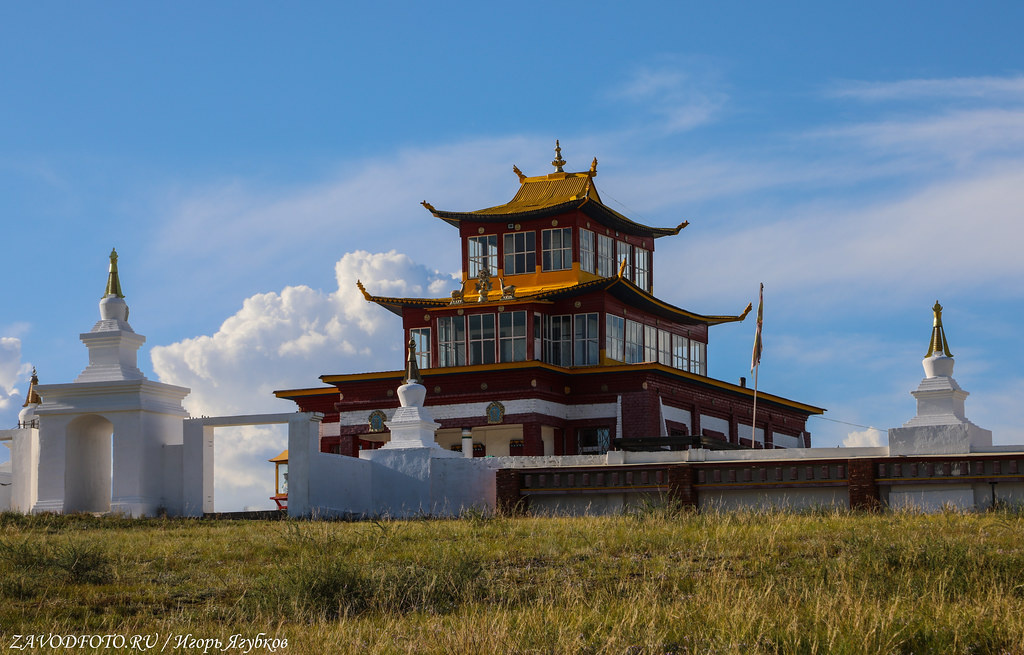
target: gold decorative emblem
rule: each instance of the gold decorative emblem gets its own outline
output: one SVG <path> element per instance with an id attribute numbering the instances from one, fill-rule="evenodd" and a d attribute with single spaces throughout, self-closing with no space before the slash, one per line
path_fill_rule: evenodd
<path id="1" fill-rule="evenodd" d="M 502 403 L 493 400 L 488 406 L 486 410 L 486 416 L 489 424 L 497 424 L 502 423 L 505 413 L 505 409 Z"/>
<path id="2" fill-rule="evenodd" d="M 369 415 L 368 419 L 369 431 L 372 433 L 379 433 L 384 431 L 385 427 L 386 416 L 382 410 L 375 410 Z"/>

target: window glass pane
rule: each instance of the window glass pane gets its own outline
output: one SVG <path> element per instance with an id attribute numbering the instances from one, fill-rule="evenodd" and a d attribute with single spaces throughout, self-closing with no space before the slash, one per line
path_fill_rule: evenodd
<path id="1" fill-rule="evenodd" d="M 588 313 L 586 314 L 578 314 L 574 316 L 574 366 L 590 366 L 599 364 L 599 354 L 598 313 Z"/>
<path id="2" fill-rule="evenodd" d="M 633 279 L 632 245 L 621 241 L 617 241 L 617 255 L 615 264 L 617 273 L 619 267 L 624 260 L 626 262 L 623 275 L 627 279 Z"/>
<path id="3" fill-rule="evenodd" d="M 637 247 L 635 250 L 635 262 L 634 281 L 637 286 L 645 291 L 650 292 L 651 286 L 649 282 L 650 278 L 650 252 L 645 249 Z"/>
<path id="4" fill-rule="evenodd" d="M 658 359 L 657 349 L 658 343 L 658 329 L 653 326 L 644 326 L 644 357 L 643 361 L 654 362 Z"/>
<path id="5" fill-rule="evenodd" d="M 543 323 L 544 317 L 540 314 L 534 314 L 533 319 L 533 333 L 534 347 L 533 356 L 534 360 L 543 360 Z"/>
<path id="6" fill-rule="evenodd" d="M 638 363 L 642 361 L 643 353 L 643 325 L 638 322 L 626 319 L 625 324 L 625 363 Z"/>
<path id="7" fill-rule="evenodd" d="M 606 358 L 621 362 L 625 361 L 624 354 L 624 319 L 610 314 L 606 316 Z"/>
<path id="8" fill-rule="evenodd" d="M 705 360 L 706 348 L 706 344 L 694 340 L 690 340 L 690 371 L 700 375 L 706 375 L 706 364 Z"/>
<path id="9" fill-rule="evenodd" d="M 610 449 L 610 428 L 604 427 L 598 428 L 582 428 L 577 430 L 577 436 L 578 452 L 581 454 L 604 454 Z"/>
<path id="10" fill-rule="evenodd" d="M 469 347 L 469 365 L 495 363 L 495 320 L 493 314 L 468 315 L 469 335 L 468 343 Z"/>
<path id="11" fill-rule="evenodd" d="M 664 330 L 659 330 L 658 335 L 658 362 L 671 367 L 672 361 L 671 334 Z"/>
<path id="12" fill-rule="evenodd" d="M 410 336 L 414 341 L 417 365 L 420 368 L 428 368 L 431 366 L 430 349 L 430 328 L 416 328 L 410 330 Z"/>
<path id="13" fill-rule="evenodd" d="M 536 255 L 535 232 L 506 233 L 503 240 L 504 250 L 504 275 L 534 273 L 536 265 Z"/>
<path id="14" fill-rule="evenodd" d="M 560 228 L 556 229 L 543 230 L 542 235 L 543 262 L 542 270 L 549 271 L 570 269 L 572 260 L 572 228 Z"/>
<path id="15" fill-rule="evenodd" d="M 596 250 L 595 235 L 591 230 L 580 229 L 580 270 L 587 272 L 592 273 L 596 272 L 595 263 Z"/>
<path id="16" fill-rule="evenodd" d="M 468 238 L 469 277 L 474 278 L 485 268 L 494 275 L 497 271 L 497 235 L 484 235 Z"/>
<path id="17" fill-rule="evenodd" d="M 598 267 L 597 274 L 603 277 L 609 277 L 615 274 L 616 269 L 614 247 L 614 240 L 610 237 L 603 235 L 598 235 Z"/>
<path id="18" fill-rule="evenodd" d="M 442 317 L 437 320 L 438 340 L 438 366 L 463 366 L 466 362 L 465 324 L 464 317 L 456 316 L 454 317 Z"/>
<path id="19" fill-rule="evenodd" d="M 545 362 L 560 366 L 572 366 L 572 317 L 568 315 L 546 317 L 545 348 L 546 353 Z"/>
<path id="20" fill-rule="evenodd" d="M 514 312 L 504 312 L 499 315 L 499 361 L 505 362 L 516 361 L 526 361 L 526 311 L 516 311 Z"/>
<path id="21" fill-rule="evenodd" d="M 672 335 L 673 352 L 672 367 L 682 370 L 688 370 L 689 366 L 689 341 L 686 337 L 678 335 Z"/>

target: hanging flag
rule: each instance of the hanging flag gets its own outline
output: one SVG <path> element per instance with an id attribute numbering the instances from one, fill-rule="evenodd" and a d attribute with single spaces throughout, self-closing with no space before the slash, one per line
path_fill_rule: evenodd
<path id="1" fill-rule="evenodd" d="M 762 334 L 763 312 L 763 283 L 760 283 L 759 302 L 757 313 L 755 338 L 752 355 L 751 368 L 751 373 L 758 367 L 761 359 L 762 349 Z"/>

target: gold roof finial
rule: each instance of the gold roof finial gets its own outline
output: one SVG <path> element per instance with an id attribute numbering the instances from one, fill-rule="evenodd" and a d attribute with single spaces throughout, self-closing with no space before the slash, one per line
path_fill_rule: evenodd
<path id="1" fill-rule="evenodd" d="M 947 357 L 952 357 L 948 347 L 948 342 L 945 335 L 941 317 L 942 307 L 937 300 L 932 308 L 934 316 L 932 333 L 928 351 L 924 358 L 932 357 L 935 353 L 943 354 Z"/>
<path id="2" fill-rule="evenodd" d="M 517 176 L 521 184 L 524 182 L 527 176 L 515 165 L 513 167 L 513 171 Z"/>
<path id="3" fill-rule="evenodd" d="M 422 380 L 416 360 L 415 337 L 410 337 L 408 344 L 408 349 L 406 373 L 406 378 L 405 382 L 408 384 L 421 384 Z"/>
<path id="4" fill-rule="evenodd" d="M 118 256 L 115 249 L 112 249 L 110 256 L 110 262 L 107 282 L 104 297 L 114 295 L 120 298 L 124 298 L 119 280 L 117 264 Z"/>
<path id="5" fill-rule="evenodd" d="M 561 150 L 560 145 L 558 140 L 556 138 L 556 146 L 555 150 L 556 154 L 556 158 L 550 163 L 556 168 L 556 172 L 560 173 L 564 172 L 563 168 L 566 163 L 566 161 L 562 159 L 561 154 Z"/>
<path id="6" fill-rule="evenodd" d="M 596 176 L 597 170 L 597 166 L 598 162 L 596 157 L 594 157 L 590 167 L 590 176 L 592 177 Z"/>
<path id="7" fill-rule="evenodd" d="M 41 400 L 36 389 L 36 387 L 39 383 L 35 366 L 33 367 L 29 387 L 23 407 L 26 407 L 31 404 L 40 404 Z"/>

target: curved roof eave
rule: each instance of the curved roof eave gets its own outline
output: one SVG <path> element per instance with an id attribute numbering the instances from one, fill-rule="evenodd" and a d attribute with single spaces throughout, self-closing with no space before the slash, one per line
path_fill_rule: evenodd
<path id="1" fill-rule="evenodd" d="M 517 211 L 490 211 L 500 209 L 503 205 L 474 212 L 457 212 L 438 210 L 427 203 L 423 203 L 429 212 L 453 226 L 458 228 L 462 221 L 489 223 L 506 223 L 512 220 L 519 220 L 550 217 L 574 210 L 579 210 L 607 227 L 632 234 L 657 238 L 676 235 L 689 224 L 687 220 L 673 228 L 667 228 L 648 226 L 635 222 L 598 201 L 591 198 L 580 198 L 543 207 Z"/>

